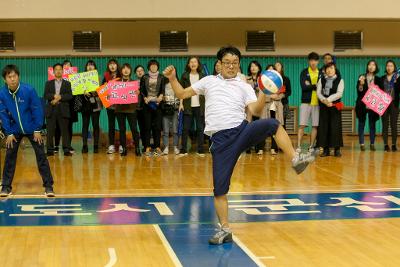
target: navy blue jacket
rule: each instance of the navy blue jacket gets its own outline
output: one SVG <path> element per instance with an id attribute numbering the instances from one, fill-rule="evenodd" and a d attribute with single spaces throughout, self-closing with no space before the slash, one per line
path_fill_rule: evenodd
<path id="1" fill-rule="evenodd" d="M 311 78 L 308 71 L 308 67 L 301 72 L 300 77 L 300 82 L 302 91 L 301 102 L 301 103 L 305 103 L 308 104 L 311 102 L 312 92 L 317 90 L 317 85 L 312 85 L 311 82 Z M 321 72 L 320 70 L 318 80 L 321 78 Z M 310 82 L 309 83 L 309 85 L 306 84 L 306 81 Z"/>
<path id="2" fill-rule="evenodd" d="M 39 131 L 43 128 L 44 116 L 43 107 L 41 101 L 33 87 L 24 83 L 20 83 L 19 88 L 14 92 L 10 91 L 6 85 L 0 89 L 0 118 L 2 122 L 2 126 L 6 135 L 12 135 L 10 134 L 18 135 L 22 134 L 27 135 L 33 134 L 35 131 Z"/>

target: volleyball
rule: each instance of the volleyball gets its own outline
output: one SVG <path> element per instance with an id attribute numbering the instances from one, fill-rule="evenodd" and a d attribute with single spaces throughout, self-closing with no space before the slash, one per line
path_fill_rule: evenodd
<path id="1" fill-rule="evenodd" d="M 260 89 L 266 94 L 273 94 L 278 93 L 278 92 L 281 88 L 283 84 L 283 80 L 281 76 L 277 71 L 273 70 L 267 70 L 262 72 L 258 79 L 258 84 Z"/>

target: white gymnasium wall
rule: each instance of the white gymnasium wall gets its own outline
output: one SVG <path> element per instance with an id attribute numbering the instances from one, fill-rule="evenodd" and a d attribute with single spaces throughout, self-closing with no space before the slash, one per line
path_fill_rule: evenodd
<path id="1" fill-rule="evenodd" d="M 400 21 L 392 20 L 272 20 L 234 20 L 97 20 L 32 20 L 0 21 L 0 31 L 13 31 L 16 35 L 16 52 L 0 53 L 0 56 L 54 56 L 77 55 L 89 55 L 85 53 L 77 53 L 72 51 L 72 31 L 79 30 L 97 30 L 102 32 L 102 51 L 98 53 L 88 53 L 99 55 L 183 55 L 191 54 L 202 55 L 213 55 L 219 47 L 228 44 L 239 46 L 246 55 L 304 55 L 313 50 L 320 53 L 327 52 L 333 52 L 333 30 L 362 30 L 364 34 L 364 46 L 362 50 L 356 50 L 334 53 L 345 56 L 356 55 L 400 55 L 400 36 L 397 32 L 400 26 Z M 246 30 L 275 30 L 277 39 L 275 52 L 269 52 L 245 53 Z M 189 52 L 179 53 L 159 53 L 159 32 L 163 30 L 187 30 L 189 34 Z"/>
<path id="2" fill-rule="evenodd" d="M 225 1 L 205 0 L 198 1 L 188 0 L 170 0 L 166 1 L 158 0 L 120 0 L 116 1 L 108 0 L 73 0 L 61 1 L 39 0 L 0 0 L 5 3 L 0 7 L 0 19 L 77 19 L 88 18 L 95 19 L 99 18 L 116 19 L 166 19 L 197 18 L 201 19 L 208 18 L 221 18 L 292 19 L 308 18 L 319 19 L 399 19 L 400 4 L 399 0 L 382 0 L 378 2 L 371 0 L 358 1 L 340 0 L 331 1 L 317 0 L 283 0 L 277 1 L 255 0 L 250 1 L 236 0 Z"/>

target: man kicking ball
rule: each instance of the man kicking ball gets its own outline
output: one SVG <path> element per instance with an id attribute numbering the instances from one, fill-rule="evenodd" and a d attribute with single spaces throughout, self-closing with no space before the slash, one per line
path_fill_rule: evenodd
<path id="1" fill-rule="evenodd" d="M 214 204 L 221 228 L 209 241 L 210 244 L 218 245 L 232 241 L 232 233 L 229 227 L 227 194 L 229 190 L 230 182 L 233 171 L 240 154 L 248 149 L 248 148 L 273 135 L 278 145 L 292 160 L 292 167 L 298 175 L 305 170 L 308 164 L 315 160 L 315 156 L 311 154 L 296 154 L 288 134 L 276 119 L 264 119 L 251 122 L 246 121 L 246 108 L 255 116 L 259 116 L 266 102 L 266 94 L 259 93 L 258 100 L 252 87 L 237 76 L 240 67 L 241 53 L 236 47 L 222 47 L 217 54 L 218 61 L 222 64 L 222 72 L 217 76 L 208 76 L 184 89 L 177 80 L 174 67 L 169 65 L 164 71 L 164 75 L 168 78 L 177 97 L 181 99 L 189 98 L 195 95 L 205 95 L 205 133 L 211 137 L 212 144 L 210 148 L 213 162 Z"/>

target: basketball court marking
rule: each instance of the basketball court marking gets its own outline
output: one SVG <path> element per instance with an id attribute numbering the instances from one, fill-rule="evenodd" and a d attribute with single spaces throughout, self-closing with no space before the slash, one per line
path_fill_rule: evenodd
<path id="1" fill-rule="evenodd" d="M 249 249 L 248 248 L 236 235 L 231 235 L 233 236 L 233 240 L 248 256 L 260 267 L 266 267 L 260 260 L 260 258 L 255 256 L 251 250 Z"/>
<path id="2" fill-rule="evenodd" d="M 0 200 L 0 226 L 33 226 L 88 225 L 124 225 L 147 224 L 169 225 L 178 224 L 212 224 L 218 221 L 214 209 L 214 198 L 210 196 L 159 196 L 155 197 L 113 197 L 101 198 L 11 198 Z M 362 192 L 287 194 L 230 195 L 228 199 L 230 219 L 232 223 L 290 221 L 325 220 L 392 218 L 400 218 L 400 191 L 369 191 Z M 46 220 L 40 218 L 45 216 Z"/>
<path id="3" fill-rule="evenodd" d="M 232 191 L 227 195 L 245 195 L 268 194 L 284 194 L 319 193 L 336 193 L 359 192 L 377 192 L 396 191 L 400 191 L 400 187 L 389 187 L 385 188 L 383 187 L 381 188 L 366 188 L 336 189 L 303 189 L 289 190 L 267 190 L 245 191 Z M 210 193 L 200 193 L 182 192 L 150 193 L 146 192 L 142 193 L 105 193 L 93 194 L 89 193 L 85 194 L 56 194 L 56 198 L 75 198 L 110 197 L 157 197 L 166 196 L 164 197 L 173 196 L 213 196 L 210 189 Z M 13 194 L 7 198 L 9 199 L 28 198 L 47 198 L 42 194 Z M 137 189 L 137 191 L 143 190 L 144 191 L 149 191 L 153 189 Z"/>
<path id="4" fill-rule="evenodd" d="M 110 259 L 106 266 L 104 267 L 113 267 L 117 262 L 117 257 L 116 253 L 115 248 L 108 248 L 108 251 Z"/>
<path id="5" fill-rule="evenodd" d="M 163 234 L 183 266 L 199 267 L 210 266 L 221 266 L 232 267 L 236 266 L 251 267 L 265 267 L 246 246 L 239 241 L 240 245 L 235 240 L 231 243 L 227 243 L 220 245 L 208 245 L 208 238 L 214 234 L 215 234 L 215 226 L 211 224 L 182 224 L 180 225 L 161 225 L 159 226 Z"/>
<path id="6" fill-rule="evenodd" d="M 153 226 L 156 232 L 168 253 L 172 261 L 176 267 L 183 267 L 183 266 L 172 248 L 170 244 L 163 233 L 159 226 L 160 225 L 154 224 Z"/>

